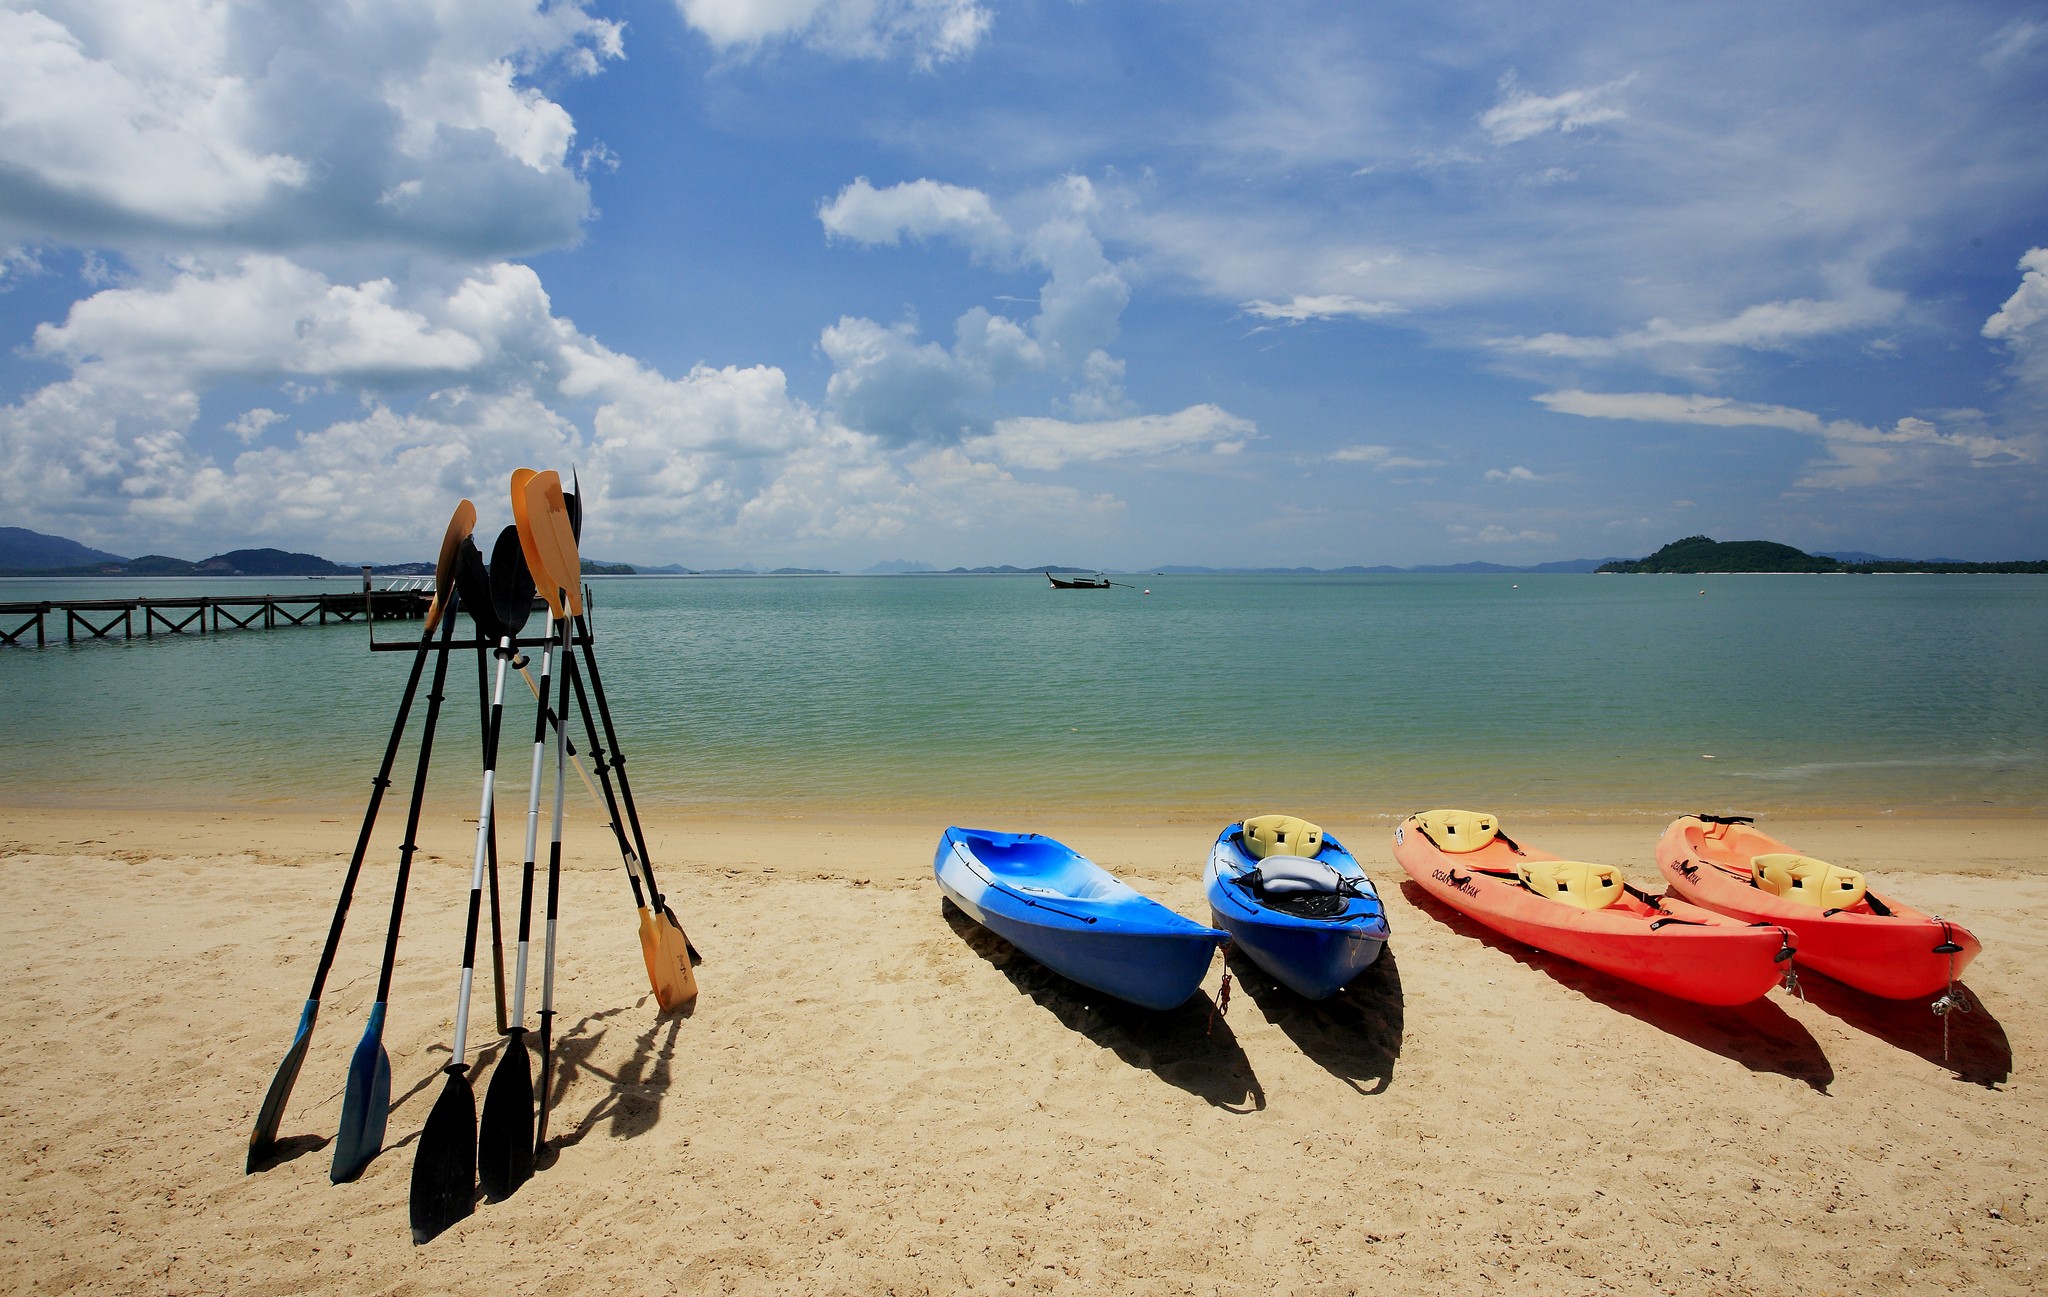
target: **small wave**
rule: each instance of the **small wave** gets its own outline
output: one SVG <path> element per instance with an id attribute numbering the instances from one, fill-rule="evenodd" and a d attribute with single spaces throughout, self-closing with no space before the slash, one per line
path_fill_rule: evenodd
<path id="1" fill-rule="evenodd" d="M 1807 762 L 1767 769 L 1725 771 L 1729 776 L 1768 782 L 1788 782 L 1849 772 L 1892 769 L 1897 770 L 2006 769 L 2040 765 L 2044 759 L 2042 753 L 1989 753 L 1981 754 L 1859 760 Z"/>

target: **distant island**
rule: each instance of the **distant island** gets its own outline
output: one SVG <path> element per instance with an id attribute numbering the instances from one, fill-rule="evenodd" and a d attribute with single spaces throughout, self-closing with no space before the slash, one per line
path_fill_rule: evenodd
<path id="1" fill-rule="evenodd" d="M 1584 574 L 1843 573 L 2048 573 L 2048 561 L 1980 562 L 1887 559 L 1861 552 L 1815 554 L 1772 541 L 1719 542 L 1700 534 L 1672 542 L 1644 559 L 1574 559 L 1519 566 L 1474 561 L 1447 565 L 1311 567 L 1214 567 L 1165 564 L 1127 570 L 1136 574 L 1183 575 Z M 264 548 L 232 550 L 197 562 L 155 554 L 130 559 L 88 547 L 75 541 L 16 527 L 0 527 L 0 577 L 180 576 L 351 577 L 366 566 L 335 563 L 315 555 Z M 838 576 L 838 571 L 802 567 L 693 569 L 676 564 L 636 565 L 583 558 L 582 572 L 592 576 Z M 1030 576 L 1094 572 L 1099 570 L 1060 564 L 996 565 L 942 569 L 909 560 L 889 560 L 867 569 L 866 575 L 943 576 Z M 375 577 L 433 576 L 433 562 L 367 565 Z"/>
<path id="2" fill-rule="evenodd" d="M 1828 573 L 1869 574 L 1884 573 L 2048 573 L 2048 560 L 1982 563 L 1947 560 L 1894 560 L 1856 554 L 1850 562 L 1839 556 L 1809 553 L 1785 544 L 1761 540 L 1718 542 L 1702 534 L 1676 540 L 1643 559 L 1607 561 L 1596 569 L 1600 573 L 1643 574 Z"/>

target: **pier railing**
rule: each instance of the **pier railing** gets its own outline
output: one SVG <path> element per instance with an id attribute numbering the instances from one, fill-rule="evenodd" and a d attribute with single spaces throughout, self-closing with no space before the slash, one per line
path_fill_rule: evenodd
<path id="1" fill-rule="evenodd" d="M 139 622 L 142 636 L 246 630 L 357 621 L 419 620 L 432 602 L 432 587 L 425 590 L 406 589 L 294 595 L 198 596 L 194 597 L 87 599 L 0 603 L 0 647 L 24 645 L 32 633 L 36 647 L 44 647 L 53 636 L 50 628 L 61 618 L 65 643 L 72 644 L 81 639 L 133 639 Z"/>

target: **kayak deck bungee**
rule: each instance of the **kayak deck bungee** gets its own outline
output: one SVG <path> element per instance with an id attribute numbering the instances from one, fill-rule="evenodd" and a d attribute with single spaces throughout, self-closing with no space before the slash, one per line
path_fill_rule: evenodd
<path id="1" fill-rule="evenodd" d="M 1861 990 L 1889 999 L 1920 999 L 1950 989 L 1982 948 L 1977 937 L 1959 924 L 1921 911 L 1871 889 L 1859 873 L 1807 857 L 1738 816 L 1688 815 L 1674 821 L 1659 839 L 1656 860 L 1672 891 L 1693 904 L 1738 918 L 1779 924 L 1793 931 L 1801 964 Z"/>
<path id="2" fill-rule="evenodd" d="M 1230 934 L 1235 946 L 1275 979 L 1308 999 L 1323 1000 L 1347 985 L 1381 955 L 1390 931 L 1381 898 L 1354 857 L 1335 839 L 1308 822 L 1289 816 L 1265 815 L 1230 824 L 1222 830 L 1212 848 L 1205 871 L 1205 887 L 1214 925 Z"/>
<path id="3" fill-rule="evenodd" d="M 943 893 L 969 917 L 1067 979 L 1148 1009 L 1172 1009 L 1187 1000 L 1200 985 L 1216 949 L 1229 935 L 1195 922 L 1141 894 L 1071 848 L 1047 836 L 955 827 L 944 830 L 934 857 L 935 878 Z"/>
<path id="4" fill-rule="evenodd" d="M 1778 924 L 1748 924 L 1668 896 L 1654 896 L 1627 885 L 1613 867 L 1572 861 L 1520 844 L 1500 833 L 1493 817 L 1458 811 L 1431 811 L 1409 816 L 1394 832 L 1394 856 L 1406 872 L 1434 898 L 1512 939 L 1662 993 L 1706 1005 L 1741 1005 L 1763 996 L 1788 973 L 1794 947 L 1792 932 Z"/>

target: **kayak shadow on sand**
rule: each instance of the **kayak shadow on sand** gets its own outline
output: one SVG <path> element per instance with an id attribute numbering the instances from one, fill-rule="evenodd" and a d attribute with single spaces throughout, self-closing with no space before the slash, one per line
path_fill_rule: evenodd
<path id="1" fill-rule="evenodd" d="M 1377 1095 L 1389 1089 L 1404 1037 L 1404 999 L 1395 951 L 1389 945 L 1370 966 L 1339 991 L 1322 1001 L 1307 1000 L 1274 979 L 1240 950 L 1232 950 L 1228 963 L 1239 988 L 1257 1004 L 1264 1017 L 1282 1030 L 1306 1056 L 1362 1094 Z"/>
<path id="2" fill-rule="evenodd" d="M 1802 1082 L 1824 1094 L 1835 1078 L 1832 1065 L 1808 1029 L 1766 996 L 1740 1006 L 1724 1007 L 1697 1004 L 1643 988 L 1509 938 L 1438 901 L 1413 880 L 1404 880 L 1400 886 L 1407 901 L 1458 933 L 1509 955 L 1590 999 L 1758 1072 L 1773 1072 Z"/>
<path id="3" fill-rule="evenodd" d="M 610 1028 L 607 1021 L 622 1014 L 643 1012 L 650 997 L 642 996 L 636 1003 L 582 1017 L 554 1042 L 555 1059 L 551 1077 L 550 1114 L 563 1118 L 557 1133 L 551 1133 L 536 1166 L 550 1165 L 557 1150 L 577 1144 L 601 1123 L 609 1123 L 609 1136 L 627 1140 L 652 1129 L 659 1122 L 663 1099 L 669 1089 L 682 1014 L 660 1014 L 636 1036 L 633 1055 L 613 1074 L 595 1066 L 592 1059 Z M 570 1127 L 560 1105 L 576 1072 L 586 1072 L 610 1082 L 610 1088 Z"/>
<path id="4" fill-rule="evenodd" d="M 981 926 L 946 898 L 941 898 L 941 912 L 947 924 L 969 949 L 1005 975 L 1015 988 L 1057 1017 L 1064 1026 L 1113 1051 L 1128 1064 L 1150 1070 L 1161 1079 L 1226 1110 L 1243 1114 L 1265 1108 L 1265 1094 L 1225 1017 L 1213 1013 L 1215 1002 L 1201 990 L 1173 1010 L 1159 1011 L 1140 1008 L 1074 982 L 1050 970 L 996 934 Z"/>
<path id="5" fill-rule="evenodd" d="M 1819 973 L 1801 969 L 1801 989 L 1807 1001 L 1850 1026 L 1904 1049 L 1935 1065 L 1947 1068 L 1960 1080 L 1992 1089 L 2011 1078 L 2012 1050 L 2004 1028 L 1978 997 L 1959 982 L 1957 990 L 1971 1008 L 1949 1016 L 1946 1058 L 1944 1062 L 1943 1019 L 1931 1011 L 1933 996 L 1910 1000 L 1891 1000 L 1865 993 Z"/>

